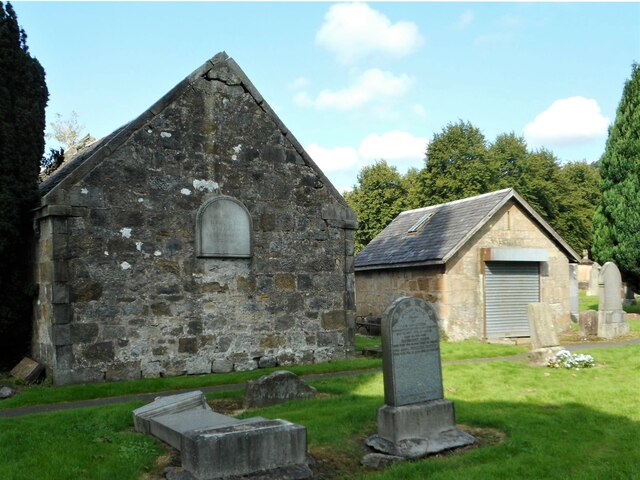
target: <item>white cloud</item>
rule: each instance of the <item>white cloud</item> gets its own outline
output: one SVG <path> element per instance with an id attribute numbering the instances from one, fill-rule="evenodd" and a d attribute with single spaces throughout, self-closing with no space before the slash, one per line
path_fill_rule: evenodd
<path id="1" fill-rule="evenodd" d="M 360 158 L 364 160 L 369 160 L 384 159 L 391 163 L 418 160 L 422 160 L 424 157 L 428 140 L 426 137 L 416 137 L 406 132 L 394 130 L 381 135 L 371 134 L 364 138 L 360 144 L 358 151 Z"/>
<path id="2" fill-rule="evenodd" d="M 288 85 L 289 89 L 295 90 L 299 90 L 309 85 L 310 84 L 310 80 L 308 78 L 304 77 L 298 77 L 295 79 Z"/>
<path id="3" fill-rule="evenodd" d="M 343 146 L 332 148 L 325 148 L 315 144 L 311 144 L 306 147 L 306 151 L 325 173 L 347 173 L 351 170 L 354 183 L 358 171 L 361 167 L 377 160 L 382 159 L 404 171 L 409 167 L 421 165 L 423 161 L 428 141 L 427 137 L 417 137 L 407 132 L 395 130 L 384 133 L 380 135 L 373 133 L 362 139 L 357 149 L 349 146 Z"/>
<path id="4" fill-rule="evenodd" d="M 458 19 L 455 24 L 455 28 L 459 30 L 462 30 L 466 28 L 474 21 L 475 17 L 474 13 L 470 10 L 466 10 Z"/>
<path id="5" fill-rule="evenodd" d="M 414 104 L 411 108 L 414 114 L 423 119 L 427 117 L 427 112 L 424 106 L 420 104 Z"/>
<path id="6" fill-rule="evenodd" d="M 358 163 L 358 153 L 353 147 L 339 147 L 327 149 L 315 144 L 309 144 L 305 150 L 324 173 L 347 169 L 351 168 Z"/>
<path id="7" fill-rule="evenodd" d="M 335 109 L 344 111 L 357 109 L 370 104 L 379 104 L 404 95 L 413 83 L 413 79 L 405 74 L 397 75 L 377 69 L 369 69 L 356 78 L 350 86 L 340 90 L 321 90 L 314 99 L 306 92 L 300 92 L 294 96 L 294 100 L 298 105 L 323 109 Z"/>
<path id="8" fill-rule="evenodd" d="M 414 51 L 424 42 L 415 23 L 404 21 L 393 23 L 383 14 L 364 3 L 348 3 L 332 5 L 325 16 L 324 22 L 316 35 L 316 42 L 336 55 L 339 61 L 346 64 L 352 64 L 364 58 L 378 54 L 393 57 L 403 57 Z"/>
<path id="9" fill-rule="evenodd" d="M 600 108 L 596 100 L 577 96 L 564 99 L 556 100 L 548 109 L 536 116 L 534 120 L 525 126 L 523 133 L 528 143 L 535 146 L 550 146 L 558 147 L 583 143 L 606 135 L 609 124 L 609 119 L 602 115 Z"/>

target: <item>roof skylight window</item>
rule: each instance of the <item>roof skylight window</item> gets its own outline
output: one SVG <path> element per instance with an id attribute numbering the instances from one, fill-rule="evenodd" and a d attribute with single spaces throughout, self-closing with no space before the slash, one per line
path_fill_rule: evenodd
<path id="1" fill-rule="evenodd" d="M 436 212 L 428 212 L 423 215 L 415 224 L 408 229 L 407 233 L 414 233 L 421 229 L 433 216 Z"/>

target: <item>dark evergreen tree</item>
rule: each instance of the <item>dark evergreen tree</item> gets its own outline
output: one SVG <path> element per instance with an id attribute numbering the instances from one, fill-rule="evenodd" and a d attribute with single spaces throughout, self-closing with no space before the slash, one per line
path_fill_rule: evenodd
<path id="1" fill-rule="evenodd" d="M 45 108 L 48 98 L 44 70 L 36 59 L 31 57 L 27 45 L 25 32 L 20 28 L 15 11 L 9 2 L 4 6 L 0 1 L 0 362 L 8 366 L 28 350 L 32 310 L 32 278 L 30 270 L 30 239 L 33 233 L 31 212 L 38 198 L 37 187 L 40 161 L 44 151 Z"/>
<path id="2" fill-rule="evenodd" d="M 614 261 L 618 266 L 625 280 L 640 287 L 640 65 L 633 64 L 631 77 L 625 84 L 614 123 L 609 129 L 609 134 L 604 153 L 600 161 L 600 168 L 602 199 L 595 212 L 593 223 L 593 256 L 599 262 Z"/>

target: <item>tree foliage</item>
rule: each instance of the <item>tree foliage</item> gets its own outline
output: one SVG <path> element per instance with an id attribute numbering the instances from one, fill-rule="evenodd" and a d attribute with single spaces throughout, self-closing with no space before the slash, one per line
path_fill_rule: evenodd
<path id="1" fill-rule="evenodd" d="M 490 191 L 496 184 L 496 171 L 495 166 L 487 154 L 486 140 L 481 131 L 468 122 L 460 121 L 456 123 L 449 123 L 440 133 L 436 133 L 427 147 L 425 168 L 421 171 L 419 180 L 420 186 L 419 201 L 423 206 L 441 203 L 476 195 Z"/>
<path id="2" fill-rule="evenodd" d="M 29 265 L 30 243 L 28 239 L 32 237 L 32 209 L 37 198 L 37 184 L 40 162 L 44 149 L 45 108 L 48 98 L 44 70 L 36 59 L 31 57 L 26 42 L 27 36 L 19 26 L 16 14 L 10 2 L 4 6 L 0 1 L 0 272 L 0 362 L 7 364 L 27 351 L 31 321 L 32 283 Z"/>
<path id="3" fill-rule="evenodd" d="M 80 140 L 82 131 L 85 127 L 78 122 L 78 117 L 77 112 L 72 111 L 69 118 L 64 119 L 60 113 L 55 113 L 55 120 L 49 123 L 52 132 L 46 134 L 47 139 L 54 139 L 59 142 L 64 149 L 69 149 L 76 146 Z"/>
<path id="4" fill-rule="evenodd" d="M 360 231 L 356 234 L 358 249 L 362 248 L 402 210 L 433 205 L 506 188 L 513 188 L 578 252 L 591 246 L 591 218 L 599 197 L 597 168 L 582 162 L 561 165 L 552 152 L 544 149 L 529 151 L 525 139 L 512 133 L 498 135 L 493 143 L 488 143 L 480 130 L 468 122 L 460 121 L 448 124 L 441 132 L 435 134 L 426 150 L 425 167 L 421 170 L 412 169 L 403 176 L 383 162 L 377 163 L 377 168 L 384 170 L 387 184 L 400 185 L 405 189 L 394 187 L 388 192 L 381 181 L 372 186 L 371 176 L 374 171 L 383 172 L 372 167 L 365 167 L 361 172 L 359 183 L 351 194 L 351 203 L 359 217 Z"/>
<path id="5" fill-rule="evenodd" d="M 352 191 L 345 194 L 345 198 L 357 214 L 359 225 L 355 238 L 355 248 L 357 253 L 363 248 L 395 218 L 399 213 L 408 208 L 407 195 L 407 185 L 395 167 L 389 166 L 383 159 L 371 165 L 363 167 L 358 176 L 358 184 Z"/>
<path id="6" fill-rule="evenodd" d="M 600 262 L 613 261 L 617 264 L 626 280 L 640 286 L 640 102 L 640 65 L 633 64 L 631 77 L 625 84 L 614 123 L 609 129 L 609 134 L 604 153 L 600 161 L 600 169 L 602 198 L 595 212 L 593 222 L 594 258 Z"/>

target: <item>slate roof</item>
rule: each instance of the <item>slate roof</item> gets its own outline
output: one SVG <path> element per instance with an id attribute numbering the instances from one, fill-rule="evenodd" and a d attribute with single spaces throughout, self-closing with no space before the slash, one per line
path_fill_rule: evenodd
<path id="1" fill-rule="evenodd" d="M 552 239 L 572 262 L 579 262 L 579 257 L 571 248 L 514 189 L 511 188 L 419 209 L 402 212 L 355 257 L 355 271 L 433 265 L 443 265 L 504 205 L 512 199 L 519 204 Z M 422 227 L 412 234 L 407 232 L 427 214 L 433 214 Z"/>
<path id="2" fill-rule="evenodd" d="M 316 171 L 322 181 L 339 203 L 350 209 L 348 204 L 290 131 L 286 127 L 236 62 L 224 52 L 220 52 L 203 64 L 179 83 L 137 118 L 80 151 L 74 156 L 66 161 L 55 171 L 40 183 L 39 187 L 42 198 L 42 205 L 46 205 L 58 186 L 64 189 L 66 185 L 70 185 L 82 178 L 113 152 L 138 130 L 143 127 L 154 117 L 160 113 L 195 83 L 201 81 L 219 81 L 229 85 L 241 85 L 273 122 L 276 127 L 287 139 L 309 167 Z"/>

